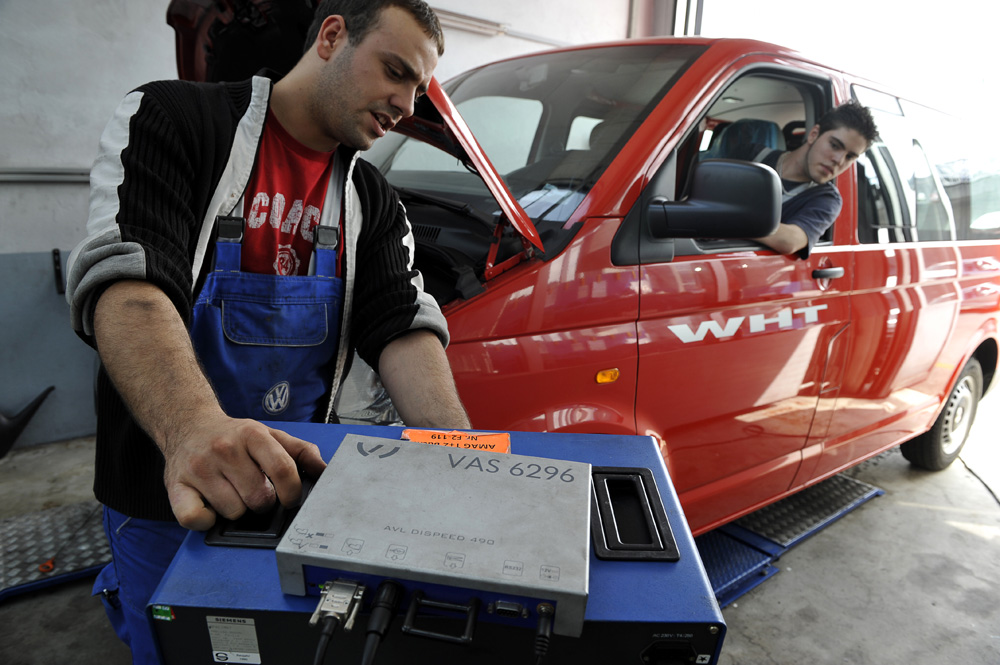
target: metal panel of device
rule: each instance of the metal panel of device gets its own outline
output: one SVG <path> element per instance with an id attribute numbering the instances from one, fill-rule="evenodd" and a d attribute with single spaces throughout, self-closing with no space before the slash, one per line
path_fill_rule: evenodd
<path id="1" fill-rule="evenodd" d="M 320 595 L 319 586 L 341 574 L 359 573 L 410 582 L 423 582 L 457 589 L 460 595 L 477 597 L 482 604 L 510 602 L 510 597 L 531 599 L 528 603 L 514 602 L 518 609 L 547 601 L 555 607 L 554 633 L 577 636 L 582 631 L 588 586 L 591 490 L 590 463 L 470 450 L 347 434 L 275 550 L 282 590 L 293 595 Z"/>
<path id="2" fill-rule="evenodd" d="M 589 583 L 582 632 L 577 636 L 553 633 L 543 661 L 538 648 L 540 618 L 531 598 L 514 593 L 476 590 L 466 579 L 462 588 L 434 582 L 405 580 L 401 569 L 391 578 L 404 586 L 401 602 L 375 657 L 375 665 L 504 665 L 515 662 L 617 665 L 624 663 L 717 663 L 727 628 L 656 443 L 651 437 L 521 432 L 509 432 L 511 455 L 502 455 L 509 471 L 521 456 L 534 459 L 543 469 L 572 463 L 592 473 L 583 472 L 590 508 Z M 210 665 L 221 662 L 292 665 L 315 663 L 321 630 L 309 622 L 320 598 L 283 593 L 274 549 L 284 520 L 263 515 L 259 525 L 232 525 L 216 534 L 191 533 L 185 540 L 149 604 L 148 611 L 165 665 Z M 363 436 L 368 454 L 386 454 L 398 446 L 424 445 L 400 442 L 401 428 L 303 423 L 267 423 L 318 445 L 325 460 L 332 460 L 339 449 Z M 342 626 L 330 640 L 325 663 L 362 663 L 375 615 L 375 597 L 387 575 L 345 571 L 339 580 L 352 580 L 365 589 L 353 630 Z M 488 511 L 502 512 L 519 500 L 516 496 L 470 501 L 463 508 L 440 481 L 402 490 L 387 473 L 383 493 L 368 494 L 369 500 L 430 501 L 450 496 L 450 506 L 474 522 Z M 489 477 L 489 458 L 481 452 L 443 449 L 449 466 L 464 454 L 467 473 Z M 486 603 L 468 603 L 466 612 L 455 612 L 421 599 L 437 600 L 450 594 L 484 597 Z M 528 619 L 500 616 L 492 595 L 523 606 Z M 333 569 L 305 564 L 305 584 L 327 577 Z M 393 525 L 432 532 L 427 540 L 446 540 L 421 523 Z M 546 533 L 513 520 L 508 529 Z M 595 482 L 603 483 L 603 491 L 591 493 Z M 547 509 L 534 507 L 540 520 Z"/>

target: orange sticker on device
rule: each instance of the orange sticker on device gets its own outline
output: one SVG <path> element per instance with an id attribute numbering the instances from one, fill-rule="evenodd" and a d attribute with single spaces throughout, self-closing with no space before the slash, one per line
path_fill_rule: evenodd
<path id="1" fill-rule="evenodd" d="M 421 443 L 466 449 L 500 453 L 510 453 L 510 436 L 506 433 L 483 433 L 414 429 L 403 429 L 402 439 Z"/>

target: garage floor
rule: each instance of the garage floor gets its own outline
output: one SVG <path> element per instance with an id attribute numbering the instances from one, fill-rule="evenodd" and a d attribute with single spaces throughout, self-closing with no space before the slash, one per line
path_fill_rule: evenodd
<path id="1" fill-rule="evenodd" d="M 961 460 L 939 474 L 913 470 L 897 451 L 877 457 L 848 473 L 885 491 L 885 495 L 872 500 L 785 554 L 778 563 L 781 572 L 723 610 L 729 630 L 720 662 L 724 665 L 875 664 L 939 665 L 943 663 L 1000 664 L 1000 448 L 1000 393 L 997 389 L 981 402 L 977 424 Z M 130 663 L 129 651 L 118 642 L 105 618 L 99 600 L 90 597 L 91 578 L 9 598 L 0 604 L 0 662 L 10 665 L 29 665 L 71 662 L 81 665 L 114 665 Z M 14 450 L 0 461 L 0 519 L 91 499 L 93 443 L 88 439 Z"/>

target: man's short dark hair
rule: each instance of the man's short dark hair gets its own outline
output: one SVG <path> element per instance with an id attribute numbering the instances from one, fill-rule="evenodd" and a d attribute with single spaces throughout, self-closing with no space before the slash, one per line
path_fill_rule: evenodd
<path id="1" fill-rule="evenodd" d="M 869 147 L 878 139 L 878 131 L 873 118 L 868 108 L 863 106 L 855 100 L 850 100 L 823 115 L 818 122 L 820 134 L 836 129 L 843 128 L 853 129 L 866 139 Z"/>
<path id="2" fill-rule="evenodd" d="M 324 20 L 332 15 L 343 15 L 348 32 L 350 44 L 356 47 L 377 25 L 383 11 L 390 7 L 398 7 L 410 13 L 429 37 L 433 39 L 437 47 L 438 57 L 444 54 L 444 37 L 438 18 L 432 9 L 423 0 L 322 0 L 316 10 L 314 19 L 306 36 L 305 51 L 309 50 L 314 43 Z"/>

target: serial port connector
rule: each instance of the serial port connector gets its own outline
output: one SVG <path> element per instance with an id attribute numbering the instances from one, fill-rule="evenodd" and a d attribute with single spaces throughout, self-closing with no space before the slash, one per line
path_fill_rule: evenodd
<path id="1" fill-rule="evenodd" d="M 496 615 L 505 617 L 520 618 L 523 616 L 523 607 L 521 604 L 511 601 L 499 600 L 494 603 L 494 610 Z"/>

